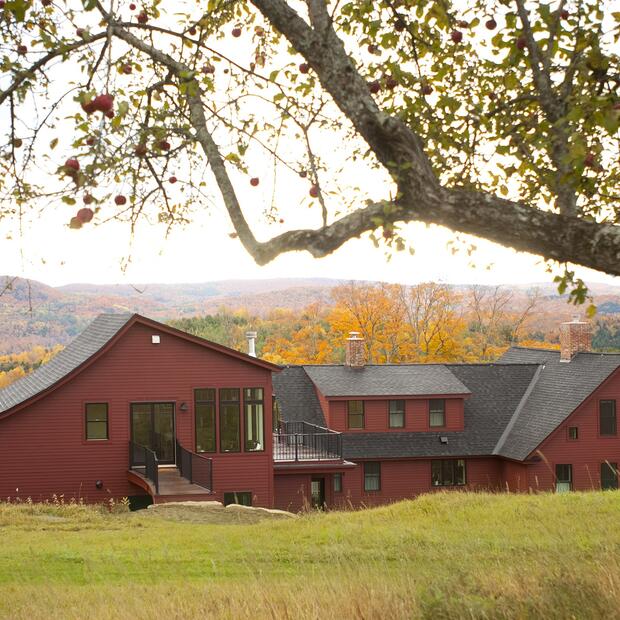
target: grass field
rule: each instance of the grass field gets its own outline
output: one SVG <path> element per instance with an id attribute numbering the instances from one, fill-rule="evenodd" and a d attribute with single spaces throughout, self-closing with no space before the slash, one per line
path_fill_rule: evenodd
<path id="1" fill-rule="evenodd" d="M 358 618 L 620 618 L 620 492 L 593 492 L 556 495 L 497 495 L 452 493 L 433 494 L 384 508 L 355 512 L 312 514 L 295 519 L 230 524 L 212 523 L 180 510 L 114 514 L 83 506 L 55 506 L 0 505 L 0 618 L 68 618 Z"/>

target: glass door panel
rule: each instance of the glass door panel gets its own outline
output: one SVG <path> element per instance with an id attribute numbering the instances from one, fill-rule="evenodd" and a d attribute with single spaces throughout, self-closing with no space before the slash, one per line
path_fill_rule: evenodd
<path id="1" fill-rule="evenodd" d="M 173 464 L 175 460 L 174 403 L 136 403 L 131 405 L 131 440 L 135 445 L 147 447 L 156 453 L 159 463 L 164 464 Z M 142 465 L 144 460 L 141 451 L 135 449 L 132 458 L 132 465 Z"/>

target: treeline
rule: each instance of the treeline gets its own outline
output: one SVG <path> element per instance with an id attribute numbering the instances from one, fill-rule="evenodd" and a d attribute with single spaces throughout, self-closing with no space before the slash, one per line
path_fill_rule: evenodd
<path id="1" fill-rule="evenodd" d="M 36 346 L 28 351 L 14 354 L 0 355 L 0 389 L 28 374 L 43 364 L 47 362 L 59 351 L 63 348 L 60 344 L 51 348 L 47 348 L 40 346 Z"/>
<path id="2" fill-rule="evenodd" d="M 446 285 L 435 283 L 426 283 L 414 286 L 384 284 L 366 285 L 352 283 L 332 289 L 333 305 L 325 306 L 311 304 L 301 312 L 284 309 L 273 311 L 264 318 L 255 317 L 246 310 L 233 312 L 223 309 L 215 315 L 169 321 L 173 326 L 242 351 L 246 350 L 245 332 L 251 329 L 258 332 L 257 351 L 262 358 L 281 364 L 321 363 L 341 363 L 344 358 L 344 342 L 350 331 L 359 331 L 366 341 L 368 362 L 374 363 L 434 362 L 451 361 L 486 361 L 495 359 L 512 344 L 557 348 L 557 343 L 545 341 L 545 335 L 534 330 L 532 321 L 539 301 L 538 291 L 532 291 L 517 301 L 513 292 L 499 287 L 476 287 L 460 292 Z"/>

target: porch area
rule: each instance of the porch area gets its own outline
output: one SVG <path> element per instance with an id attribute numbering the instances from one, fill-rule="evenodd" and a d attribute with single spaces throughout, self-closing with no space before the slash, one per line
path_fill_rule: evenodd
<path id="1" fill-rule="evenodd" d="M 153 503 L 161 503 L 186 500 L 203 501 L 211 499 L 212 492 L 212 459 L 186 449 L 177 441 L 175 448 L 175 465 L 160 464 L 156 453 L 151 449 L 133 442 L 129 442 L 129 461 L 128 480 L 146 491 L 153 499 Z"/>
<path id="2" fill-rule="evenodd" d="M 342 437 L 341 433 L 322 427 L 302 421 L 298 422 L 281 421 L 278 430 L 273 433 L 273 454 L 274 462 L 278 464 L 292 463 L 292 464 L 316 462 L 342 462 Z"/>

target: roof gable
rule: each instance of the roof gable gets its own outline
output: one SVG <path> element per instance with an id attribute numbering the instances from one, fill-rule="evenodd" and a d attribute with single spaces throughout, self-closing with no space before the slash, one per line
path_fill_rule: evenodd
<path id="1" fill-rule="evenodd" d="M 560 351 L 512 347 L 500 358 L 499 363 L 539 363 L 542 367 L 535 384 L 512 421 L 501 443 L 497 447 L 497 454 L 511 459 L 524 460 L 532 452 L 584 401 L 620 366 L 620 354 L 577 353 L 570 362 L 560 362 Z"/>
<path id="2" fill-rule="evenodd" d="M 47 363 L 43 365 L 33 372 L 0 391 L 0 417 L 4 417 L 30 402 L 57 388 L 89 365 L 112 346 L 132 325 L 139 323 L 163 333 L 178 337 L 198 345 L 238 359 L 244 362 L 259 366 L 270 371 L 278 371 L 281 367 L 193 335 L 137 314 L 101 314 L 75 339 Z"/>

